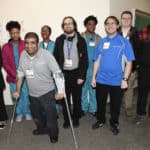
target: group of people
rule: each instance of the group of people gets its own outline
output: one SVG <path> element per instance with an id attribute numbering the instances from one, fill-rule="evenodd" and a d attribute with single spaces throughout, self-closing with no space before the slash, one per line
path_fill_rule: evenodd
<path id="1" fill-rule="evenodd" d="M 122 99 L 125 101 L 125 108 L 127 116 L 133 116 L 133 101 L 135 88 L 138 88 L 137 113 L 136 120 L 139 124 L 143 121 L 146 114 L 146 108 L 150 84 L 149 73 L 150 75 L 150 65 L 148 48 L 150 48 L 150 27 L 145 28 L 138 32 L 132 25 L 132 13 L 129 11 L 124 11 L 121 15 L 121 24 L 119 27 L 119 20 L 114 16 L 109 16 L 105 19 L 104 24 L 106 35 L 104 38 L 95 33 L 96 26 L 98 22 L 96 17 L 92 15 L 85 18 L 84 23 L 86 30 L 81 35 L 78 31 L 77 24 L 74 18 L 70 16 L 64 17 L 61 25 L 63 32 L 59 37 L 57 37 L 55 42 L 50 39 L 51 29 L 48 25 L 44 25 L 41 29 L 41 34 L 43 41 L 39 42 L 39 36 L 34 32 L 29 32 L 25 35 L 24 40 L 21 40 L 20 33 L 20 24 L 16 21 L 11 21 L 7 23 L 6 28 L 10 35 L 10 39 L 2 48 L 2 56 L 0 65 L 3 66 L 7 74 L 7 82 L 9 82 L 12 99 L 17 100 L 16 121 L 21 122 L 24 115 L 27 121 L 33 119 L 37 128 L 32 131 L 33 135 L 48 134 L 52 143 L 56 143 L 58 140 L 59 130 L 58 131 L 57 113 L 59 110 L 59 106 L 56 102 L 61 103 L 62 107 L 64 120 L 63 127 L 65 129 L 69 128 L 70 124 L 66 106 L 65 99 L 67 100 L 71 114 L 73 125 L 76 128 L 80 126 L 80 117 L 88 112 L 96 116 L 97 120 L 92 126 L 93 131 L 94 130 L 99 128 L 106 124 L 106 109 L 108 94 L 110 98 L 110 125 L 112 133 L 116 136 L 119 132 L 119 118 Z M 5 128 L 5 121 L 8 119 L 4 103 L 3 95 L 3 91 L 5 87 L 2 74 L 0 74 L 1 80 L 3 81 L 0 88 L 1 93 L 0 106 L 0 128 Z"/>

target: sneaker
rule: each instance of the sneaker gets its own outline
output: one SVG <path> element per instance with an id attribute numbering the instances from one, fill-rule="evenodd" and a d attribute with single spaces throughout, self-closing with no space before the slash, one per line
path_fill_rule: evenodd
<path id="1" fill-rule="evenodd" d="M 94 130 L 99 128 L 102 127 L 103 127 L 104 123 L 99 121 L 96 122 L 96 123 L 92 125 L 92 129 Z"/>
<path id="2" fill-rule="evenodd" d="M 135 118 L 135 123 L 138 125 L 142 124 L 144 122 L 145 118 L 145 116 L 137 115 Z"/>
<path id="3" fill-rule="evenodd" d="M 90 114 L 91 115 L 95 117 L 96 117 L 97 113 L 95 112 L 89 112 Z"/>
<path id="4" fill-rule="evenodd" d="M 0 129 L 4 129 L 5 128 L 5 124 L 3 123 L 0 124 Z"/>
<path id="5" fill-rule="evenodd" d="M 28 114 L 25 116 L 27 121 L 33 120 L 32 119 L 32 118 L 30 114 Z"/>
<path id="6" fill-rule="evenodd" d="M 51 144 L 52 143 L 57 143 L 58 141 L 58 137 L 57 136 L 55 137 L 50 137 Z"/>
<path id="7" fill-rule="evenodd" d="M 111 131 L 112 131 L 114 135 L 118 135 L 120 131 L 119 130 L 119 126 L 117 125 L 113 125 L 115 126 L 111 126 Z"/>
<path id="8" fill-rule="evenodd" d="M 45 130 L 34 129 L 32 132 L 33 135 L 40 135 L 47 134 L 47 131 Z"/>
<path id="9" fill-rule="evenodd" d="M 16 118 L 16 122 L 21 122 L 22 120 L 22 116 L 18 115 Z"/>

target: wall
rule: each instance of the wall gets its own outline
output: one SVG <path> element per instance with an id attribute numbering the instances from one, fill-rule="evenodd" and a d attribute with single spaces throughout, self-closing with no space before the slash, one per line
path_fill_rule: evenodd
<path id="1" fill-rule="evenodd" d="M 150 0 L 110 0 L 110 6 L 109 10 L 110 8 L 110 14 L 112 15 L 116 15 L 114 16 L 120 17 L 121 12 L 125 10 L 130 10 L 131 12 L 134 8 L 142 10 L 146 12 L 149 12 L 150 14 Z"/>
<path id="2" fill-rule="evenodd" d="M 7 21 L 12 20 L 18 20 L 22 25 L 22 37 L 27 31 L 32 31 L 37 32 L 40 36 L 40 29 L 42 25 L 47 24 L 51 26 L 52 28 L 52 35 L 51 37 L 54 41 L 56 37 L 62 33 L 61 27 L 61 23 L 64 16 L 69 16 L 67 15 L 73 16 L 76 20 L 78 24 L 78 28 L 80 32 L 85 30 L 83 25 L 83 21 L 85 17 L 92 14 L 96 16 L 98 16 L 97 17 L 99 21 L 96 32 L 102 36 L 106 35 L 103 26 L 103 22 L 105 18 L 109 15 L 109 0 L 94 0 L 90 1 L 86 0 L 77 0 L 73 1 L 69 0 L 53 0 L 55 1 L 49 0 L 21 0 L 12 0 L 14 1 L 6 0 L 0 0 L 1 1 L 0 10 L 0 44 L 1 44 L 5 43 L 8 39 L 9 36 L 5 30 L 5 25 Z M 6 104 L 11 104 L 9 89 L 8 85 L 7 84 L 7 89 L 5 92 L 5 96 Z"/>
<path id="3" fill-rule="evenodd" d="M 132 10 L 133 8 L 137 8 L 141 10 L 149 12 L 150 4 L 150 0 L 91 0 L 75 0 L 74 2 L 70 0 L 53 0 L 55 1 L 49 0 L 12 0 L 14 1 L 6 0 L 0 0 L 1 3 L 0 8 L 0 44 L 2 44 L 8 40 L 8 35 L 6 31 L 5 30 L 5 25 L 7 21 L 12 20 L 18 20 L 22 25 L 22 36 L 27 32 L 29 31 L 33 31 L 37 32 L 40 36 L 40 29 L 42 25 L 47 24 L 51 26 L 52 28 L 52 36 L 51 36 L 53 40 L 62 32 L 61 27 L 61 23 L 64 16 L 69 16 L 67 15 L 73 16 L 76 20 L 78 24 L 78 28 L 80 32 L 84 30 L 83 21 L 86 16 L 93 14 L 98 17 L 99 23 L 96 32 L 97 32 L 102 36 L 106 35 L 105 34 L 103 23 L 104 19 L 109 15 L 115 15 L 119 17 L 120 17 L 120 13 L 124 10 Z M 10 97 L 9 88 L 7 84 L 7 89 L 5 92 L 5 96 L 6 104 L 10 104 L 12 103 Z"/>

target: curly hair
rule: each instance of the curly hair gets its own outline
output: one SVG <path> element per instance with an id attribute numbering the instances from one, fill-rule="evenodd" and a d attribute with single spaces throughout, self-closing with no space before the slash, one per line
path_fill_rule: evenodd
<path id="1" fill-rule="evenodd" d="M 89 21 L 94 21 L 96 26 L 97 25 L 98 21 L 96 17 L 92 15 L 89 15 L 91 16 L 86 17 L 84 21 L 84 26 L 86 26 Z"/>
<path id="2" fill-rule="evenodd" d="M 20 30 L 21 28 L 21 26 L 18 21 L 9 21 L 6 25 L 6 30 L 9 31 L 14 28 L 16 28 Z"/>

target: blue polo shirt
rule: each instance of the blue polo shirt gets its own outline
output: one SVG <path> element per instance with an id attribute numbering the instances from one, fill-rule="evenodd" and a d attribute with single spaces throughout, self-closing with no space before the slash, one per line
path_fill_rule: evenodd
<path id="1" fill-rule="evenodd" d="M 98 44 L 95 49 L 94 56 L 94 61 L 99 61 L 100 64 L 97 72 L 96 81 L 98 83 L 115 86 L 120 86 L 124 73 L 124 68 L 125 62 L 129 62 L 134 60 L 135 59 L 132 47 L 129 41 L 118 34 L 115 35 L 115 36 L 111 38 L 107 36 L 101 40 Z"/>

